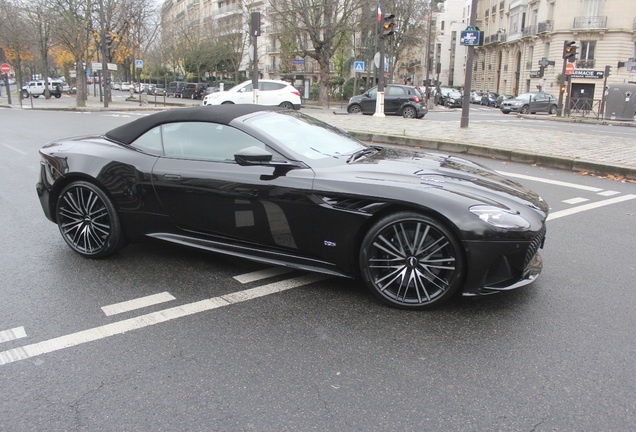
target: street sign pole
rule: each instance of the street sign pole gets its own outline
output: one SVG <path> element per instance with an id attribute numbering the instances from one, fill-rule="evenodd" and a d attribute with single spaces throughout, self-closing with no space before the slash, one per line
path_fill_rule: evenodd
<path id="1" fill-rule="evenodd" d="M 462 103 L 462 112 L 460 122 L 460 128 L 468 128 L 469 123 L 470 96 L 472 81 L 472 77 L 474 53 L 474 46 L 467 46 L 466 67 L 464 87 L 464 93 Z M 477 0 L 472 0 L 469 19 L 469 26 L 474 26 L 476 19 Z"/>
<path id="2" fill-rule="evenodd" d="M 384 82 L 385 48 L 384 37 L 380 35 L 379 40 L 379 49 L 380 57 L 378 71 L 378 83 L 376 99 L 376 107 L 374 117 L 385 117 L 384 110 Z"/>

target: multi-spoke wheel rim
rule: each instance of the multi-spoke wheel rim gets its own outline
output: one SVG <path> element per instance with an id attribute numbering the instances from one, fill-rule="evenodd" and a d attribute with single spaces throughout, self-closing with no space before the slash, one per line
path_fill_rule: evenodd
<path id="1" fill-rule="evenodd" d="M 361 107 L 357 105 L 352 105 L 349 109 L 349 113 L 356 114 L 361 113 L 362 111 Z"/>
<path id="2" fill-rule="evenodd" d="M 434 302 L 451 289 L 458 273 L 457 268 L 456 250 L 449 238 L 435 226 L 421 220 L 407 220 L 393 223 L 382 229 L 372 240 L 367 258 L 367 266 L 371 280 L 379 293 L 393 303 L 409 306 L 425 305 Z"/>
<path id="3" fill-rule="evenodd" d="M 411 107 L 408 107 L 404 109 L 403 117 L 406 118 L 414 118 L 415 116 L 415 109 Z"/>
<path id="4" fill-rule="evenodd" d="M 86 187 L 78 186 L 69 189 L 61 196 L 58 213 L 60 230 L 67 242 L 79 252 L 89 255 L 102 251 L 107 244 L 112 229 L 110 215 L 104 202 L 96 192 Z"/>

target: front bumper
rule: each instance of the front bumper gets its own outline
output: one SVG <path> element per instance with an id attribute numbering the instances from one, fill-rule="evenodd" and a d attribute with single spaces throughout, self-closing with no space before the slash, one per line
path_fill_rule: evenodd
<path id="1" fill-rule="evenodd" d="M 473 264 L 468 268 L 464 290 L 465 296 L 484 295 L 516 289 L 532 283 L 538 276 L 542 270 L 542 258 L 539 251 L 544 246 L 546 231 L 544 227 L 541 231 L 537 232 L 531 240 L 527 241 L 468 242 L 465 243 L 469 263 Z"/>

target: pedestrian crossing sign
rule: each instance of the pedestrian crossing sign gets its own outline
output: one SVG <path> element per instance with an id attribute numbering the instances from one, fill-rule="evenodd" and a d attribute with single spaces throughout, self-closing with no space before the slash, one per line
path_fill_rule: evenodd
<path id="1" fill-rule="evenodd" d="M 364 72 L 364 67 L 365 65 L 363 61 L 355 61 L 354 64 L 354 72 L 358 73 L 359 72 Z"/>

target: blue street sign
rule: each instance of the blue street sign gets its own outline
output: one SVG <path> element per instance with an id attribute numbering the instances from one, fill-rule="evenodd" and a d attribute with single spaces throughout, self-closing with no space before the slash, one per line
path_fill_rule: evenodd
<path id="1" fill-rule="evenodd" d="M 143 60 L 135 60 L 135 68 L 140 69 L 144 68 L 143 67 Z"/>
<path id="2" fill-rule="evenodd" d="M 365 68 L 365 63 L 362 61 L 355 61 L 354 64 L 354 72 L 358 73 L 359 72 L 364 72 Z"/>
<path id="3" fill-rule="evenodd" d="M 477 30 L 466 30 L 461 32 L 460 45 L 467 46 L 480 46 L 483 44 L 482 37 L 482 32 Z"/>
<path id="4" fill-rule="evenodd" d="M 305 64 L 305 60 L 303 59 L 293 59 L 292 62 L 292 64 L 299 65 L 303 65 Z"/>

